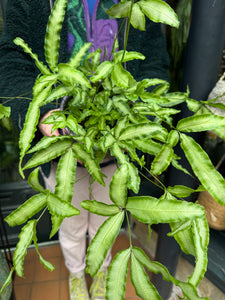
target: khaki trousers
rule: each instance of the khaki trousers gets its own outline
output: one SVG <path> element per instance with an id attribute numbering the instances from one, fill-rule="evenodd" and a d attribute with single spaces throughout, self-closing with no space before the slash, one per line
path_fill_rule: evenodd
<path id="1" fill-rule="evenodd" d="M 76 182 L 74 185 L 74 193 L 71 204 L 80 210 L 80 215 L 64 219 L 59 231 L 59 240 L 65 260 L 65 265 L 71 273 L 75 273 L 85 269 L 85 266 L 87 234 L 88 234 L 89 243 L 95 235 L 99 227 L 106 219 L 105 217 L 90 213 L 86 210 L 82 209 L 80 206 L 81 201 L 89 199 L 89 200 L 93 199 L 108 204 L 112 204 L 109 195 L 109 185 L 112 177 L 117 167 L 114 163 L 102 168 L 102 173 L 108 177 L 104 177 L 105 187 L 96 182 L 91 184 L 91 177 L 86 169 L 82 167 L 77 167 L 76 178 Z M 47 178 L 45 177 L 46 188 L 54 191 L 55 184 L 55 176 L 57 165 L 54 163 L 51 168 L 50 176 Z M 107 254 L 107 255 L 103 263 L 103 267 L 108 267 L 111 261 L 111 249 Z"/>

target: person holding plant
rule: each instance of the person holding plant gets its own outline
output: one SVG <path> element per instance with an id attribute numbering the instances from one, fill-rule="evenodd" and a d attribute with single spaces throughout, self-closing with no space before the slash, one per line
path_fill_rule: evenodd
<path id="1" fill-rule="evenodd" d="M 16 97 L 10 101 L 13 122 L 16 128 L 21 129 L 23 125 L 28 107 L 33 85 L 39 73 L 32 59 L 14 44 L 13 40 L 18 36 L 24 39 L 38 56 L 41 61 L 45 61 L 43 46 L 46 26 L 54 1 L 40 0 L 8 0 L 5 12 L 5 22 L 4 31 L 0 41 L 0 92 L 3 97 Z M 94 214 L 90 214 L 79 206 L 80 202 L 86 199 L 93 199 L 109 204 L 109 183 L 117 167 L 110 155 L 100 165 L 106 177 L 104 188 L 98 183 L 91 184 L 91 177 L 83 166 L 81 160 L 78 164 L 72 204 L 80 210 L 80 215 L 65 219 L 62 224 L 59 233 L 59 239 L 65 259 L 65 263 L 70 273 L 69 281 L 70 295 L 70 300 L 89 300 L 89 294 L 84 277 L 86 248 L 86 235 L 87 231 L 90 240 L 94 237 L 100 225 L 104 222 L 105 218 Z M 62 28 L 59 58 L 59 62 L 67 62 L 70 57 L 75 54 L 85 42 L 92 42 L 90 51 L 94 51 L 100 47 L 102 51 L 101 60 L 110 60 L 113 46 L 116 37 L 118 41 L 119 49 L 123 49 L 124 43 L 124 31 L 120 30 L 122 20 L 111 19 L 105 12 L 116 3 L 112 0 L 68 0 L 67 14 Z M 143 33 L 130 27 L 127 51 L 133 50 L 141 52 L 147 58 L 143 61 L 138 60 L 127 63 L 127 68 L 133 75 L 135 79 L 140 81 L 144 78 L 159 78 L 168 80 L 168 57 L 166 49 L 166 43 L 161 30 L 161 26 L 146 19 L 146 29 Z M 105 299 L 105 281 L 108 267 L 111 260 L 111 252 L 109 251 L 101 268 L 94 278 L 90 291 L 91 300 L 98 300 Z M 49 136 L 61 134 L 57 130 L 52 133 L 52 125 L 41 123 L 58 107 L 48 104 L 41 108 L 41 116 L 39 124 L 39 130 L 36 134 L 36 140 L 40 139 L 41 135 Z M 43 174 L 47 188 L 54 189 L 57 164 L 52 162 L 51 169 L 46 165 L 43 169 Z"/>

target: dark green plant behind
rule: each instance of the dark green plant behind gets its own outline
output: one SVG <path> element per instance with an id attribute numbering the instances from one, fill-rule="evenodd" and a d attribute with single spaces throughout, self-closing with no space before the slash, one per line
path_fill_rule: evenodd
<path id="1" fill-rule="evenodd" d="M 167 2 L 173 7 L 177 14 L 180 22 L 179 28 L 167 27 L 166 30 L 166 34 L 168 45 L 168 50 L 170 57 L 170 74 L 171 90 L 176 91 L 174 90 L 179 90 L 181 82 L 183 70 L 183 65 L 184 53 L 187 41 L 188 36 L 191 17 L 192 4 L 192 0 L 171 0 Z"/>

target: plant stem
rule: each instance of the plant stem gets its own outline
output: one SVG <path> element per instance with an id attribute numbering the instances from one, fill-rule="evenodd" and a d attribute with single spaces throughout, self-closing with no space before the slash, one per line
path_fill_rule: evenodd
<path id="1" fill-rule="evenodd" d="M 152 183 L 159 188 L 163 190 L 167 189 L 166 188 L 164 185 L 157 177 L 150 173 L 150 172 L 145 166 L 144 168 L 159 184 L 160 182 L 160 185 L 155 182 L 145 175 L 139 170 L 139 173 L 146 179 L 150 182 Z"/>
<path id="2" fill-rule="evenodd" d="M 125 213 L 126 213 L 127 224 L 128 228 L 129 236 L 130 248 L 132 248 L 132 244 L 131 233 L 130 225 L 129 218 L 127 210 Z"/>
<path id="3" fill-rule="evenodd" d="M 222 81 L 225 77 L 225 71 L 220 78 L 219 81 Z"/>
<path id="4" fill-rule="evenodd" d="M 134 0 L 131 1 L 131 6 L 130 10 L 129 15 L 126 19 L 125 29 L 124 36 L 124 49 L 122 59 L 123 61 L 126 51 L 127 45 L 129 33 L 130 27 L 130 23 L 132 11 L 133 6 L 134 2 Z"/>
<path id="5" fill-rule="evenodd" d="M 53 3 L 52 0 L 49 0 L 50 7 L 51 11 L 53 7 Z"/>
<path id="6" fill-rule="evenodd" d="M 12 97 L 6 97 L 0 96 L 0 99 L 8 99 L 2 104 L 5 104 L 15 99 L 25 99 L 31 101 L 32 101 L 32 98 L 28 97 L 23 97 L 26 95 L 31 93 L 32 92 L 28 92 L 24 93 L 20 95 Z"/>
<path id="7" fill-rule="evenodd" d="M 217 164 L 215 168 L 217 171 L 223 162 L 225 158 L 225 153 Z"/>
<path id="8" fill-rule="evenodd" d="M 37 222 L 38 222 L 46 211 L 47 209 L 47 208 L 46 206 L 39 217 L 38 216 Z"/>

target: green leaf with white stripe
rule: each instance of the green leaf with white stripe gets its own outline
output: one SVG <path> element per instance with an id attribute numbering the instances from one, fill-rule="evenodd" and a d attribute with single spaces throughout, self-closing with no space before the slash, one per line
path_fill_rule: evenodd
<path id="1" fill-rule="evenodd" d="M 74 191 L 74 185 L 76 177 L 76 174 L 77 160 L 74 152 L 71 148 L 63 154 L 60 159 L 57 166 L 56 177 L 55 195 L 57 196 L 64 201 L 69 202 L 71 202 Z"/>
<path id="2" fill-rule="evenodd" d="M 40 253 L 38 247 L 38 245 L 36 233 L 36 226 L 34 229 L 33 241 L 35 246 L 36 251 L 39 256 L 40 261 L 44 266 L 47 270 L 52 271 L 55 269 L 55 266 L 49 262 L 44 259 Z"/>
<path id="3" fill-rule="evenodd" d="M 24 41 L 24 40 L 18 37 L 14 39 L 14 43 L 19 46 L 23 48 L 24 52 L 29 54 L 34 60 L 36 65 L 41 72 L 46 75 L 49 74 L 51 74 L 50 70 L 39 60 L 37 54 L 34 54 L 31 49 Z"/>
<path id="4" fill-rule="evenodd" d="M 175 198 L 171 193 L 170 194 L 166 188 L 164 191 L 164 195 L 163 193 L 159 199 L 162 200 L 168 200 L 166 201 L 171 200 L 177 200 L 176 196 Z"/>
<path id="5" fill-rule="evenodd" d="M 117 63 L 121 62 L 125 62 L 130 61 L 135 59 L 139 59 L 144 60 L 145 58 L 145 56 L 141 53 L 134 51 L 125 51 L 125 55 L 124 52 L 124 50 L 119 50 L 121 51 L 116 52 L 113 58 L 113 62 Z"/>
<path id="6" fill-rule="evenodd" d="M 221 116 L 210 114 L 199 114 L 201 115 L 196 115 L 180 120 L 177 125 L 177 130 L 184 132 L 198 132 L 210 130 L 219 129 L 222 127 L 225 127 L 225 118 Z"/>
<path id="7" fill-rule="evenodd" d="M 167 144 L 164 144 L 161 149 L 160 151 L 155 157 L 151 165 L 151 170 L 150 172 L 156 175 L 160 175 L 161 173 L 167 169 L 171 162 L 173 157 L 174 152 L 171 146 Z"/>
<path id="8" fill-rule="evenodd" d="M 165 223 L 172 222 L 183 221 L 196 218 L 205 216 L 204 208 L 200 205 L 184 201 L 172 200 L 166 201 L 168 200 L 162 200 L 149 196 L 137 196 L 133 197 L 129 197 L 127 203 L 126 208 L 132 215 L 134 217 L 139 221 L 143 223 L 152 224 Z"/>
<path id="9" fill-rule="evenodd" d="M 116 124 L 114 128 L 114 135 L 116 139 L 118 138 L 122 130 L 127 127 L 127 123 L 128 117 L 126 114 L 126 116 L 119 119 Z"/>
<path id="10" fill-rule="evenodd" d="M 140 139 L 143 137 L 151 136 L 157 133 L 163 136 L 163 137 L 167 136 L 167 131 L 161 126 L 157 124 L 151 123 L 141 123 L 143 124 L 131 125 L 129 126 L 122 131 L 119 137 L 119 140 L 127 140 Z"/>
<path id="11" fill-rule="evenodd" d="M 36 232 L 36 228 L 37 220 L 31 220 L 25 225 L 23 227 L 20 234 L 19 235 L 19 240 L 16 246 L 16 248 L 13 257 L 13 262 L 16 273 L 18 276 L 23 277 L 24 275 L 24 271 L 23 273 L 24 268 L 23 266 L 25 257 L 27 252 L 27 249 L 30 245 L 33 239 L 33 237 Z"/>
<path id="12" fill-rule="evenodd" d="M 94 200 L 85 200 L 80 203 L 81 207 L 87 210 L 92 213 L 103 216 L 111 216 L 115 215 L 121 211 L 121 209 L 116 205 L 110 205 Z"/>
<path id="13" fill-rule="evenodd" d="M 33 216 L 45 207 L 47 203 L 47 196 L 45 193 L 41 193 L 33 196 L 21 205 L 9 215 L 5 218 L 5 220 L 8 224 L 8 225 L 14 227 L 12 226 L 20 225 L 24 223 Z"/>
<path id="14" fill-rule="evenodd" d="M 113 63 L 110 61 L 105 61 L 101 63 L 97 68 L 95 74 L 89 79 L 94 83 L 100 80 L 104 79 L 112 72 L 113 68 Z"/>
<path id="15" fill-rule="evenodd" d="M 55 195 L 60 199 L 69 203 L 71 202 L 74 191 L 74 185 L 76 177 L 76 174 L 77 160 L 74 153 L 72 149 L 69 149 L 66 153 L 62 155 L 57 165 L 56 178 Z M 56 215 L 52 215 L 51 217 L 52 225 L 52 229 L 50 234 L 50 238 L 55 235 L 59 228 L 63 220 L 63 218 L 59 217 Z"/>
<path id="16" fill-rule="evenodd" d="M 114 143 L 110 149 L 110 152 L 112 157 L 115 156 L 119 164 L 124 164 L 124 163 L 128 162 L 128 158 L 127 156 L 117 143 Z"/>
<path id="17" fill-rule="evenodd" d="M 44 47 L 45 51 L 45 58 L 50 68 L 53 72 L 57 71 L 57 67 L 59 54 L 60 38 L 60 34 L 65 15 L 67 3 L 67 0 L 56 0 L 53 8 L 51 11 L 47 25 L 45 39 Z"/>
<path id="18" fill-rule="evenodd" d="M 55 215 L 51 215 L 51 219 L 52 227 L 49 237 L 51 239 L 58 231 L 61 225 L 64 218 L 62 217 L 57 216 L 59 215 L 53 214 Z"/>
<path id="19" fill-rule="evenodd" d="M 207 262 L 208 264 L 207 254 L 209 239 L 209 229 L 206 217 L 201 219 L 197 219 L 193 221 L 192 226 L 192 231 L 195 248 L 195 254 L 196 252 L 195 261 L 195 267 L 194 271 L 188 279 L 188 282 L 192 284 L 193 286 L 197 287 L 204 275 L 207 269 Z"/>
<path id="20" fill-rule="evenodd" d="M 115 172 L 112 177 L 110 184 L 110 188 L 109 192 L 110 194 L 110 198 L 114 203 L 123 208 L 125 207 L 127 200 L 127 188 L 128 184 L 129 176 L 128 164 L 122 164 Z"/>
<path id="21" fill-rule="evenodd" d="M 135 288 L 136 294 L 144 300 L 154 299 L 157 300 L 162 300 L 157 290 L 154 286 L 150 281 L 149 277 L 146 273 L 142 264 L 138 261 L 133 253 L 132 252 L 131 259 L 130 277 L 132 283 Z"/>
<path id="22" fill-rule="evenodd" d="M 2 105 L 1 103 L 0 106 L 0 119 L 2 119 L 4 117 L 9 118 L 10 116 L 11 111 L 11 107 L 7 107 Z"/>
<path id="23" fill-rule="evenodd" d="M 93 52 L 90 52 L 85 58 L 83 62 L 79 68 L 88 76 L 91 76 L 95 71 L 100 63 L 101 54 L 102 50 L 99 48 Z"/>
<path id="24" fill-rule="evenodd" d="M 175 160 L 175 157 L 172 161 L 172 163 L 171 163 L 174 168 L 176 168 L 176 169 L 181 171 L 190 176 L 192 176 L 192 174 L 185 168 L 180 164 L 179 163 L 177 159 L 177 157 Z"/>
<path id="25" fill-rule="evenodd" d="M 48 96 L 52 89 L 52 83 L 50 82 L 46 87 L 37 94 L 34 97 L 28 108 L 25 119 L 24 125 L 22 130 L 20 134 L 19 143 L 20 153 L 19 170 L 21 174 L 22 177 L 25 178 L 24 177 L 21 165 L 22 165 L 22 161 L 26 153 L 29 148 L 34 137 L 37 129 L 37 125 L 39 120 L 40 115 L 39 106 L 44 99 Z"/>
<path id="26" fill-rule="evenodd" d="M 126 101 L 126 97 L 125 99 L 121 99 L 121 101 L 120 101 L 114 97 L 113 100 L 118 100 L 116 101 L 114 101 L 113 105 L 114 105 L 117 110 L 124 116 L 128 116 L 128 118 L 131 122 L 136 123 L 140 123 L 138 119 L 133 115 L 131 111 L 130 107 L 127 103 L 123 102 Z"/>
<path id="27" fill-rule="evenodd" d="M 126 249 L 117 253 L 113 259 L 113 260 L 110 265 L 106 282 L 106 299 L 115 300 L 123 300 L 124 298 L 125 293 L 126 289 L 126 283 L 127 279 L 128 267 L 130 255 L 130 249 Z"/>
<path id="28" fill-rule="evenodd" d="M 53 80 L 49 80 L 47 83 L 47 84 L 41 83 L 40 86 L 41 87 L 36 87 L 36 85 L 34 86 L 33 91 L 33 98 L 32 102 L 34 102 L 40 106 L 42 106 L 44 101 L 47 99 L 50 94 L 52 90 L 53 85 L 56 83 L 57 79 L 56 76 Z"/>
<path id="29" fill-rule="evenodd" d="M 127 161 L 128 170 L 129 178 L 127 186 L 129 189 L 133 190 L 133 192 L 137 194 L 139 191 L 140 186 L 140 182 L 141 182 L 138 170 L 134 165 L 135 164 L 129 163 Z"/>
<path id="30" fill-rule="evenodd" d="M 66 85 L 72 85 L 79 84 L 87 88 L 91 88 L 91 85 L 89 81 L 85 75 L 84 74 L 84 73 L 78 70 L 73 68 L 66 64 L 61 63 L 61 64 L 58 65 L 59 71 L 59 79 Z"/>
<path id="31" fill-rule="evenodd" d="M 139 3 L 134 3 L 132 9 L 131 17 L 130 21 L 133 27 L 139 30 L 144 31 L 145 29 L 145 16 L 140 7 L 138 4 Z"/>
<path id="32" fill-rule="evenodd" d="M 112 245 L 120 231 L 124 218 L 124 211 L 120 212 L 114 216 L 108 218 L 99 228 L 95 236 L 92 240 L 88 248 L 87 253 L 86 263 L 87 267 L 86 271 L 93 277 L 97 272 L 101 266 L 109 249 L 113 246 Z"/>
<path id="33" fill-rule="evenodd" d="M 156 78 L 150 78 L 152 79 L 147 78 L 149 79 L 143 79 L 142 81 L 138 82 L 136 92 L 138 94 L 143 94 L 145 89 L 151 86 L 154 86 L 159 85 L 159 84 L 167 87 L 168 86 L 168 82 L 164 80 Z"/>
<path id="34" fill-rule="evenodd" d="M 184 102 L 188 99 L 188 96 L 189 92 L 185 93 L 181 92 L 171 92 L 173 93 L 168 93 L 165 95 L 166 99 L 170 102 L 163 104 L 163 106 L 168 107 L 174 106 Z"/>
<path id="35" fill-rule="evenodd" d="M 36 127 L 38 123 L 40 115 L 39 107 L 38 106 L 35 102 L 31 102 L 27 111 L 23 129 L 22 130 L 20 134 L 19 142 L 20 154 L 19 168 L 21 176 L 24 178 L 23 172 L 22 169 L 22 161 L 26 153 L 30 146 L 31 142 L 33 139 L 35 135 L 36 129 Z"/>
<path id="36" fill-rule="evenodd" d="M 101 172 L 100 166 L 99 165 L 94 158 L 92 158 L 91 154 L 87 153 L 84 148 L 84 146 L 80 143 L 77 143 L 73 144 L 72 148 L 77 158 L 81 160 L 84 164 L 89 173 L 92 175 L 95 180 L 104 186 L 105 186 L 104 180 L 103 179 L 103 175 Z"/>
<path id="37" fill-rule="evenodd" d="M 186 99 L 186 103 L 189 110 L 194 112 L 195 113 L 201 108 L 202 104 L 200 103 L 201 102 L 193 99 L 188 99 L 190 98 Z"/>
<path id="38" fill-rule="evenodd" d="M 198 295 L 198 290 L 192 285 L 185 282 L 179 281 L 178 280 L 177 286 L 179 286 L 182 290 L 184 297 L 188 299 L 189 300 L 210 300 L 210 298 L 206 297 L 202 297 Z"/>
<path id="39" fill-rule="evenodd" d="M 181 185 L 176 185 L 174 186 L 169 186 L 167 189 L 171 194 L 177 197 L 189 197 L 192 193 L 199 192 L 204 190 L 205 189 L 201 186 L 197 189 L 195 190 L 185 186 Z"/>
<path id="40" fill-rule="evenodd" d="M 128 88 L 131 82 L 135 81 L 134 80 L 133 76 L 126 70 L 123 67 L 121 63 L 116 63 L 118 64 L 115 64 L 113 69 L 111 73 L 111 78 L 113 83 L 115 83 L 115 85 L 119 87 Z"/>
<path id="41" fill-rule="evenodd" d="M 160 0 L 149 0 L 143 1 L 143 0 L 138 2 L 138 4 L 143 12 L 148 18 L 154 22 L 158 22 L 170 25 L 170 26 L 178 28 L 179 24 L 179 21 L 177 16 L 173 9 L 166 3 L 164 1 Z"/>
<path id="42" fill-rule="evenodd" d="M 105 134 L 103 138 L 104 140 L 104 147 L 107 149 L 111 147 L 116 141 L 114 137 L 111 133 L 112 132 L 109 132 Z"/>
<path id="43" fill-rule="evenodd" d="M 66 136 L 50 136 L 52 137 L 45 136 L 26 153 L 28 154 L 33 153 L 44 149 L 49 147 L 50 145 L 60 141 L 69 140 L 71 140 L 71 144 L 73 140 L 73 137 L 64 135 Z"/>
<path id="44" fill-rule="evenodd" d="M 188 221 L 184 221 L 186 222 L 176 222 L 170 223 L 170 225 L 172 232 L 171 234 L 175 239 L 180 246 L 182 251 L 187 254 L 195 256 L 196 252 L 194 244 L 193 235 L 192 231 L 191 226 L 184 226 L 185 223 L 186 225 Z"/>
<path id="45" fill-rule="evenodd" d="M 47 199 L 47 205 L 51 215 L 56 215 L 61 218 L 69 217 L 77 215 L 79 215 L 80 211 L 68 202 L 62 200 L 55 195 L 49 192 Z"/>
<path id="46" fill-rule="evenodd" d="M 132 142 L 136 147 L 137 148 L 142 151 L 142 152 L 147 153 L 151 155 L 155 155 L 159 153 L 161 149 L 162 145 L 161 143 L 156 142 L 149 138 L 145 138 L 147 139 L 136 139 L 132 140 Z"/>
<path id="47" fill-rule="evenodd" d="M 191 228 L 191 222 L 193 221 L 189 220 L 182 223 L 179 223 L 179 225 L 175 230 L 168 233 L 167 235 L 169 236 L 173 236 L 179 232 L 180 232 L 186 229 Z"/>
<path id="48" fill-rule="evenodd" d="M 161 84 L 158 86 L 156 86 L 152 92 L 155 95 L 161 96 L 162 94 L 162 96 L 166 94 L 168 92 L 170 85 L 168 82 L 164 82 L 166 83 Z M 168 96 L 168 95 L 169 94 L 165 95 Z"/>
<path id="49" fill-rule="evenodd" d="M 180 287 L 182 290 L 185 299 L 194 300 L 209 300 L 209 298 L 205 297 L 201 298 L 203 297 L 198 296 L 198 293 L 196 288 L 192 285 L 188 283 L 178 280 L 172 276 L 171 275 L 166 267 L 160 263 L 155 261 L 151 261 L 144 252 L 144 251 L 136 247 L 132 247 L 132 253 L 140 263 L 146 267 L 149 271 L 156 274 L 160 273 L 162 275 L 163 279 L 169 282 L 171 282 L 175 285 Z"/>
<path id="50" fill-rule="evenodd" d="M 6 289 L 8 285 L 12 283 L 12 280 L 15 269 L 16 268 L 12 267 L 9 273 L 0 289 L 0 295 L 1 295 L 3 296 Z"/>
<path id="51" fill-rule="evenodd" d="M 176 283 L 176 279 L 172 277 L 166 267 L 161 264 L 160 263 L 155 261 L 151 261 L 147 255 L 145 254 L 143 250 L 137 247 L 132 247 L 132 253 L 135 258 L 141 263 L 141 265 L 145 266 L 147 269 L 156 274 L 160 273 L 163 275 L 163 279 L 167 281 L 173 281 L 173 278 Z"/>
<path id="52" fill-rule="evenodd" d="M 39 179 L 39 175 L 38 177 L 39 171 L 39 167 L 35 169 L 30 173 L 30 174 L 28 178 L 28 182 L 35 191 L 39 192 L 43 192 L 45 191 L 44 187 L 40 184 Z"/>
<path id="53" fill-rule="evenodd" d="M 122 2 L 118 2 L 120 3 L 113 5 L 108 11 L 107 9 L 107 14 L 115 18 L 124 18 L 128 16 L 130 11 L 131 3 L 132 2 L 128 1 L 123 3 Z"/>
<path id="54" fill-rule="evenodd" d="M 72 141 L 70 140 L 64 139 L 66 140 L 58 140 L 57 142 L 53 143 L 47 148 L 42 149 L 36 152 L 32 157 L 26 164 L 24 167 L 24 169 L 32 168 L 50 161 L 55 158 L 56 158 L 64 153 L 69 149 L 72 144 Z"/>
<path id="55" fill-rule="evenodd" d="M 121 149 L 126 149 L 127 156 L 128 154 L 129 156 L 131 161 L 139 162 L 138 163 L 142 168 L 145 164 L 144 160 L 139 158 L 138 154 L 136 153 L 136 149 L 132 142 L 133 141 L 119 141 L 119 143 L 118 143 Z"/>
<path id="56" fill-rule="evenodd" d="M 168 135 L 167 142 L 171 147 L 175 147 L 177 144 L 179 140 L 179 133 L 175 130 L 171 130 Z"/>
<path id="57" fill-rule="evenodd" d="M 147 255 L 145 254 L 143 250 L 137 247 L 132 247 L 132 253 L 135 258 L 144 266 L 146 267 L 152 272 L 157 274 L 160 273 L 163 275 L 164 280 L 170 281 L 171 276 L 165 266 L 164 266 L 158 262 L 154 261 L 151 261 Z"/>
<path id="58" fill-rule="evenodd" d="M 75 53 L 73 57 L 71 57 L 68 63 L 69 66 L 73 68 L 77 68 L 80 64 L 82 60 L 88 51 L 92 44 L 90 43 L 84 43 L 80 48 L 78 51 L 78 52 Z"/>
<path id="59" fill-rule="evenodd" d="M 225 205 L 225 181 L 223 177 L 214 167 L 210 159 L 205 151 L 201 147 L 198 143 L 194 141 L 194 139 L 184 134 L 180 134 L 181 142 L 181 146 L 195 174 L 198 178 L 203 186 L 213 197 L 216 201 L 222 205 Z"/>
<path id="60" fill-rule="evenodd" d="M 69 96 L 73 94 L 73 87 L 69 87 L 64 85 L 60 85 L 56 87 L 51 91 L 51 93 L 46 99 L 42 101 L 42 105 L 45 105 L 52 102 L 52 101 L 57 100 L 61 98 L 66 95 Z"/>
<path id="61" fill-rule="evenodd" d="M 56 84 L 58 76 L 57 74 L 52 74 L 48 75 L 43 75 L 37 78 L 33 87 L 33 97 L 37 97 L 37 98 L 39 105 L 42 104 L 43 100 L 44 102 L 47 96 L 48 99 L 48 95 L 51 90 L 52 86 L 53 86 Z M 39 97 L 38 95 L 43 95 Z"/>
<path id="62" fill-rule="evenodd" d="M 72 129 L 73 133 L 78 134 L 76 135 L 80 134 L 78 132 L 78 122 L 76 118 L 70 114 L 67 118 L 66 121 L 66 127 L 68 127 L 71 131 Z"/>

